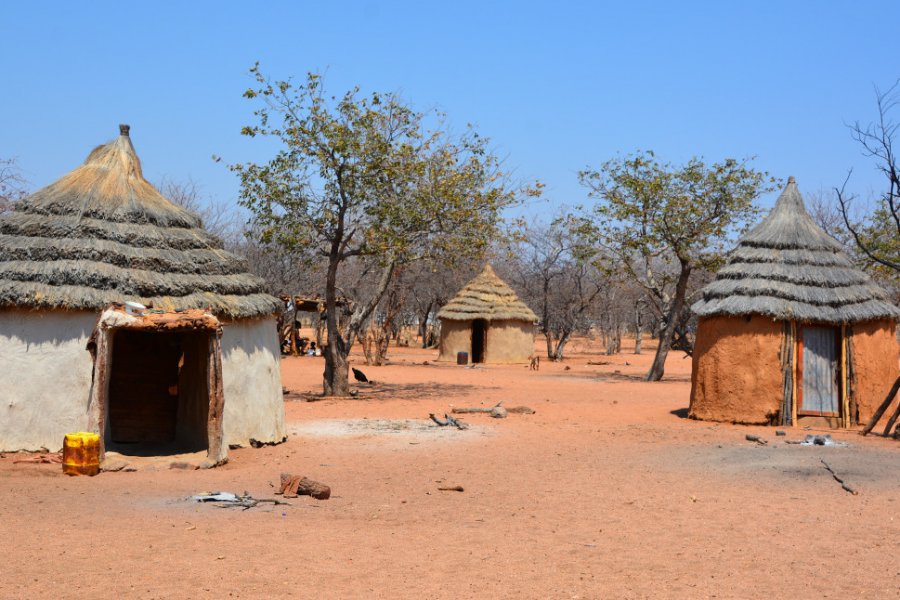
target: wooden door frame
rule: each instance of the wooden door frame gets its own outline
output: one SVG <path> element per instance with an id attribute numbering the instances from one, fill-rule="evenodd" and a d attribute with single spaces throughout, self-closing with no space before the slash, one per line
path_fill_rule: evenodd
<path id="1" fill-rule="evenodd" d="M 844 387 L 841 383 L 844 379 L 844 367 L 841 360 L 843 339 L 842 327 L 827 324 L 809 323 L 797 325 L 797 371 L 796 375 L 797 381 L 797 402 L 796 413 L 798 417 L 807 416 L 816 416 L 842 419 L 843 424 Z M 803 332 L 807 327 L 826 328 L 834 330 L 835 335 L 836 367 L 838 379 L 835 383 L 837 390 L 837 404 L 838 410 L 834 412 L 803 410 L 803 357 L 804 353 Z"/>
<path id="2" fill-rule="evenodd" d="M 224 441 L 224 386 L 223 382 L 221 349 L 222 324 L 213 316 L 197 310 L 186 311 L 182 313 L 166 313 L 140 319 L 127 315 L 117 307 L 113 306 L 105 310 L 100 316 L 87 345 L 93 359 L 92 380 L 88 402 L 88 431 L 100 434 L 100 461 L 105 459 L 109 395 L 109 385 L 113 359 L 114 332 L 122 330 L 164 331 L 169 333 L 184 332 L 196 334 L 206 334 L 208 339 L 207 386 L 209 401 L 206 430 L 207 442 L 207 452 L 206 467 L 224 464 L 227 460 L 228 445 Z"/>

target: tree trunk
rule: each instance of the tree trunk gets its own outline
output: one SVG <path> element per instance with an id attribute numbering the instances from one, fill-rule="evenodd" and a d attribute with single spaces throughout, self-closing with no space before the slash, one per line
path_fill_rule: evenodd
<path id="1" fill-rule="evenodd" d="M 635 313 L 635 345 L 634 354 L 640 355 L 642 350 L 642 331 L 641 314 L 639 308 Z"/>
<path id="2" fill-rule="evenodd" d="M 664 327 L 660 335 L 658 348 L 651 368 L 646 378 L 647 381 L 660 381 L 664 374 L 665 361 L 673 339 L 686 294 L 687 286 L 692 269 L 690 265 L 682 262 L 680 275 L 676 284 L 675 293 L 668 311 Z"/>
<path id="3" fill-rule="evenodd" d="M 557 362 L 562 361 L 564 357 L 564 353 L 565 347 L 571 336 L 572 331 L 568 331 L 562 333 L 557 343 L 552 359 Z"/>
<path id="4" fill-rule="evenodd" d="M 325 370 L 323 376 L 323 392 L 324 396 L 349 396 L 350 389 L 349 388 L 348 372 L 349 368 L 347 357 L 340 352 L 337 348 L 338 344 L 332 342 L 333 338 L 329 335 L 329 342 L 326 346 L 325 359 Z"/>
<path id="5" fill-rule="evenodd" d="M 547 358 L 554 361 L 554 353 L 553 349 L 552 336 L 549 331 L 545 330 L 544 334 L 546 342 L 546 346 Z"/>

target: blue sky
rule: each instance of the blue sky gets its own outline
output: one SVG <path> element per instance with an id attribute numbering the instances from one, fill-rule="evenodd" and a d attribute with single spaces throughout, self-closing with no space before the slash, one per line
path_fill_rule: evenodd
<path id="1" fill-rule="evenodd" d="M 93 147 L 116 136 L 118 122 L 128 122 L 149 180 L 193 178 L 208 195 L 227 200 L 237 196 L 237 178 L 210 157 L 216 153 L 229 162 L 266 159 L 272 148 L 239 135 L 240 126 L 251 122 L 253 104 L 240 96 L 251 83 L 246 71 L 257 59 L 273 77 L 303 76 L 307 71 L 325 71 L 328 90 L 338 94 L 357 84 L 365 91 L 397 91 L 418 109 L 441 108 L 458 127 L 473 122 L 521 180 L 541 179 L 547 186 L 544 200 L 528 212 L 549 213 L 555 203 L 574 205 L 585 201 L 586 192 L 577 182 L 577 170 L 638 149 L 653 149 L 661 158 L 678 163 L 698 154 L 710 160 L 757 155 L 756 166 L 782 178 L 795 174 L 804 193 L 840 184 L 851 166 L 855 171 L 850 187 L 864 195 L 883 186 L 878 174 L 850 137 L 846 123 L 875 118 L 874 85 L 886 88 L 900 77 L 900 39 L 895 36 L 900 2 L 466 2 L 143 2 L 5 2 L 0 30 L 0 157 L 16 157 L 33 189 L 44 186 L 79 164 Z"/>

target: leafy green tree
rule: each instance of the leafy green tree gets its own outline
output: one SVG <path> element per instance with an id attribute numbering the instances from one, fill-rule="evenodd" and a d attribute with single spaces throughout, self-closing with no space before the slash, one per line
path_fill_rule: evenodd
<path id="1" fill-rule="evenodd" d="M 581 171 L 579 177 L 597 203 L 585 217 L 584 226 L 591 230 L 598 243 L 615 257 L 626 273 L 646 290 L 662 308 L 662 322 L 657 353 L 647 377 L 647 381 L 658 381 L 663 377 L 665 360 L 682 315 L 691 275 L 697 269 L 716 269 L 724 259 L 725 243 L 758 213 L 752 202 L 762 193 L 771 190 L 773 181 L 767 173 L 749 169 L 747 162 L 730 159 L 709 165 L 695 157 L 682 166 L 659 162 L 651 151 L 608 161 L 598 169 Z"/>
<path id="2" fill-rule="evenodd" d="M 229 165 L 241 180 L 240 202 L 253 213 L 255 229 L 262 243 L 275 243 L 289 252 L 311 248 L 327 262 L 324 285 L 328 342 L 325 348 L 324 395 L 349 395 L 347 357 L 361 327 L 366 322 L 403 265 L 435 256 L 461 258 L 481 255 L 495 231 L 503 209 L 518 201 L 519 190 L 512 189 L 487 141 L 470 127 L 454 136 L 445 131 L 442 114 L 416 112 L 395 95 L 374 93 L 363 98 L 356 88 L 339 97 L 326 95 L 320 76 L 310 73 L 302 83 L 269 80 L 256 65 L 250 70 L 256 84 L 243 95 L 257 104 L 255 124 L 244 127 L 242 133 L 250 137 L 264 136 L 276 140 L 280 148 L 269 162 Z M 339 320 L 338 295 L 339 274 L 351 262 L 355 271 L 370 275 L 375 282 L 358 295 L 349 315 Z"/>

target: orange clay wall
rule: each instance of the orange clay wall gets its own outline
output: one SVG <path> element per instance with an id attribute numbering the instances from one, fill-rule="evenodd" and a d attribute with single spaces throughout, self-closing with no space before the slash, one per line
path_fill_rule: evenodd
<path id="1" fill-rule="evenodd" d="M 700 318 L 693 356 L 692 381 L 689 414 L 692 418 L 707 420 L 743 423 L 764 424 L 780 410 L 783 394 L 783 382 L 780 354 L 783 336 L 782 323 L 763 316 L 741 317 L 718 317 Z"/>
<path id="2" fill-rule="evenodd" d="M 866 424 L 883 400 L 898 376 L 898 344 L 896 334 L 896 323 L 889 321 L 874 321 L 852 324 L 851 352 L 853 359 L 853 372 L 852 393 L 857 403 L 860 424 Z M 892 415 L 897 399 L 885 414 Z M 883 425 L 888 417 L 883 417 L 880 424 Z"/>

